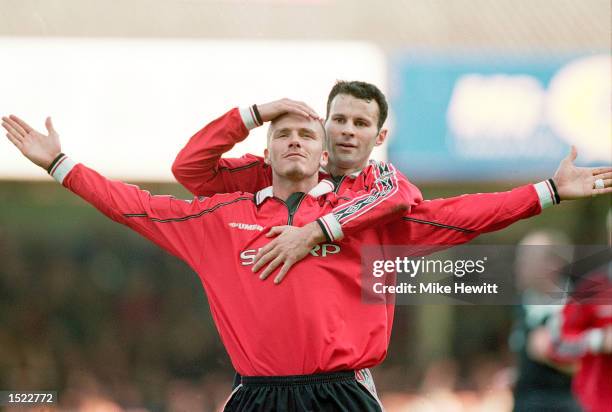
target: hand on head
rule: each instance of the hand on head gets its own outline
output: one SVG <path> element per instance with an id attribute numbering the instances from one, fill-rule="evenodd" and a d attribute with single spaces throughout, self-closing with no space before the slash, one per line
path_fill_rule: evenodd
<path id="1" fill-rule="evenodd" d="M 265 122 L 272 121 L 281 116 L 288 114 L 292 114 L 314 119 L 321 120 L 318 114 L 309 106 L 303 102 L 293 100 L 284 98 L 279 100 L 263 104 L 257 106 L 262 121 Z"/>

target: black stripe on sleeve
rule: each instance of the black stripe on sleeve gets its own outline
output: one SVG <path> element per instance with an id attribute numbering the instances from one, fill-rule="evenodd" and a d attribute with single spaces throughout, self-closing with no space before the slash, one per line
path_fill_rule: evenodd
<path id="1" fill-rule="evenodd" d="M 218 170 L 226 170 L 231 173 L 242 170 L 250 168 L 260 164 L 259 160 L 254 162 L 246 165 L 233 168 L 225 167 L 219 167 Z"/>
<path id="2" fill-rule="evenodd" d="M 126 214 L 122 215 L 127 218 L 132 218 L 143 217 L 148 218 L 152 221 L 160 223 L 178 222 L 201 217 L 206 214 L 211 213 L 222 207 L 235 203 L 242 200 L 253 200 L 253 196 L 249 197 L 240 197 L 228 202 L 220 203 L 208 209 L 203 210 L 196 214 L 173 218 L 162 219 L 150 217 L 147 213 Z"/>
<path id="3" fill-rule="evenodd" d="M 473 230 L 459 227 L 455 226 L 447 225 L 435 222 L 418 219 L 404 216 L 402 219 L 404 220 L 413 222 L 418 223 L 426 224 L 451 230 L 453 230 L 466 233 L 471 233 L 476 232 Z"/>

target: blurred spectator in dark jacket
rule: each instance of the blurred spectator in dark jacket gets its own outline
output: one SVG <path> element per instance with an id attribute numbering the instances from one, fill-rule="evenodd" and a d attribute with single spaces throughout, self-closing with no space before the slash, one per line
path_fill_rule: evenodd
<path id="1" fill-rule="evenodd" d="M 514 388 L 514 412 L 539 411 L 572 412 L 581 410 L 571 392 L 571 374 L 575 366 L 573 362 L 559 362 L 548 355 L 552 339 L 551 329 L 558 321 L 570 280 L 564 275 L 564 268 L 572 259 L 572 249 L 568 238 L 560 232 L 546 231 L 538 231 L 527 235 L 521 242 L 517 250 L 516 265 L 517 285 L 521 295 L 522 304 L 518 309 L 515 328 L 510 339 L 511 348 L 518 353 L 518 369 L 517 378 Z"/>

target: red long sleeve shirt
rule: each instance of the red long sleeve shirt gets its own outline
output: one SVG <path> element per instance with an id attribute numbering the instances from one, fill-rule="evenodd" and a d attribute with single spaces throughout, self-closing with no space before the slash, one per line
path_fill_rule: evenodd
<path id="1" fill-rule="evenodd" d="M 168 196 L 153 196 L 135 186 L 107 179 L 96 172 L 64 156 L 58 159 L 51 171 L 53 177 L 110 218 L 129 227 L 186 262 L 199 276 L 208 297 L 212 315 L 222 340 L 235 368 L 240 374 L 261 376 L 304 374 L 371 367 L 381 362 L 386 354 L 392 323 L 392 307 L 382 299 L 381 304 L 363 304 L 361 300 L 360 249 L 363 244 L 380 244 L 382 236 L 379 230 L 364 230 L 359 236 L 321 245 L 293 267 L 293 275 L 279 285 L 261 281 L 251 270 L 255 252 L 270 240 L 264 236 L 270 227 L 290 223 L 300 226 L 329 214 L 344 203 L 353 203 L 330 192 L 331 184 L 322 181 L 309 195 L 295 194 L 285 202 L 273 197 L 270 187 L 253 194 L 242 192 L 197 198 L 187 201 Z M 398 185 L 397 178 L 390 172 L 372 185 Z M 396 208 L 396 217 L 406 209 L 408 202 L 404 201 L 404 208 Z"/>

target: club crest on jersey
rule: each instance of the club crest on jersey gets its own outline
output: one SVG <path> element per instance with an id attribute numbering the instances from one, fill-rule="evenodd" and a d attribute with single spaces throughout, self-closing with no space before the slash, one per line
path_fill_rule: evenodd
<path id="1" fill-rule="evenodd" d="M 341 250 L 339 245 L 333 244 L 324 243 L 324 244 L 317 245 L 311 249 L 310 254 L 316 257 L 326 257 L 330 255 L 337 254 Z M 241 265 L 246 266 L 253 265 L 258 249 L 249 249 L 241 252 L 240 255 Z"/>

